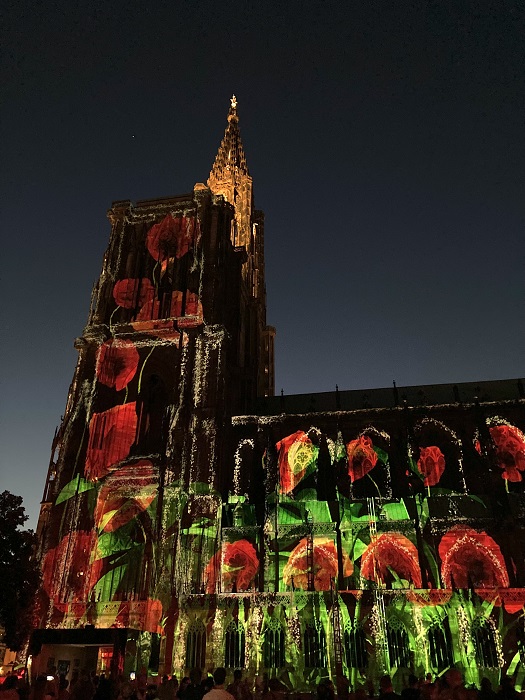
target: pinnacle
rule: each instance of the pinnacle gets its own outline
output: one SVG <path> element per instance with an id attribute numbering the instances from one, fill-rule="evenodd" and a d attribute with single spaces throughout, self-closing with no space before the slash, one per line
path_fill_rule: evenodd
<path id="1" fill-rule="evenodd" d="M 223 181 L 226 179 L 232 179 L 235 183 L 241 175 L 249 175 L 238 124 L 237 105 L 237 99 L 234 94 L 230 100 L 230 108 L 228 114 L 228 123 L 210 174 L 210 180 L 217 181 Z"/>

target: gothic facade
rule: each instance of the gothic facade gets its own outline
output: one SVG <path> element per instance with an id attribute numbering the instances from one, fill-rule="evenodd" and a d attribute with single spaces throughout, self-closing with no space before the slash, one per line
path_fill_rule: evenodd
<path id="1" fill-rule="evenodd" d="M 233 98 L 223 139 L 206 185 L 198 183 L 190 194 L 155 200 L 115 202 L 110 210 L 111 234 L 100 277 L 93 291 L 88 322 L 76 345 L 79 355 L 62 424 L 55 435 L 39 524 L 43 576 L 30 652 L 37 670 L 53 665 L 68 674 L 80 666 L 101 670 L 180 674 L 194 667 L 245 668 L 252 678 L 267 672 L 292 689 L 307 690 L 325 676 L 355 686 L 388 671 L 399 686 L 407 672 L 439 674 L 455 664 L 473 684 L 486 674 L 495 682 L 503 671 L 514 674 L 520 687 L 525 673 L 525 498 L 522 475 L 525 470 L 524 393 L 520 380 L 459 385 L 274 397 L 273 328 L 266 324 L 264 265 L 264 215 L 254 208 L 253 189 L 240 136 L 236 102 Z"/>

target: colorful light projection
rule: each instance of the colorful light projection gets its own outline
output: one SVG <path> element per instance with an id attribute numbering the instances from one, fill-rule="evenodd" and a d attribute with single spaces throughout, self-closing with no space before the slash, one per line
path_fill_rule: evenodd
<path id="1" fill-rule="evenodd" d="M 372 495 L 387 498 L 391 497 L 391 484 L 388 451 L 390 440 L 388 434 L 377 430 L 371 426 L 355 438 L 346 444 L 346 453 L 347 469 L 351 484 L 351 493 L 353 498 L 359 498 L 365 495 Z"/>
<path id="2" fill-rule="evenodd" d="M 498 466 L 502 469 L 502 478 L 511 482 L 519 482 L 523 480 L 522 472 L 525 471 L 525 435 L 517 427 L 507 424 L 490 425 L 489 431 L 496 448 L 496 454 Z"/>
<path id="3" fill-rule="evenodd" d="M 438 484 L 445 469 L 445 458 L 440 448 L 436 446 L 420 447 L 420 455 L 417 464 L 417 468 L 423 479 L 424 486 L 429 487 Z"/>
<path id="4" fill-rule="evenodd" d="M 171 600 L 159 581 L 154 584 L 146 565 L 162 555 L 168 569 L 173 565 L 175 523 L 179 521 L 187 496 L 172 496 L 172 490 L 181 491 L 173 484 L 164 489 L 161 514 L 158 495 L 159 481 L 158 457 L 147 452 L 161 448 L 160 436 L 155 433 L 154 397 L 150 389 L 160 383 L 147 369 L 148 364 L 176 366 L 187 345 L 187 335 L 180 329 L 202 324 L 203 310 L 197 295 L 193 291 L 167 290 L 179 274 L 174 266 L 177 259 L 183 262 L 199 240 L 200 228 L 196 216 L 169 216 L 146 233 L 145 250 L 155 257 L 152 277 L 127 278 L 116 281 L 112 289 L 116 307 L 134 315 L 143 335 L 135 334 L 134 341 L 116 335 L 102 343 L 91 360 L 94 379 L 92 392 L 83 396 L 73 415 L 73 422 L 81 423 L 87 411 L 87 424 L 76 431 L 78 442 L 70 451 L 74 458 L 70 481 L 62 486 L 55 503 L 63 529 L 79 524 L 67 534 L 61 534 L 59 544 L 47 552 L 44 563 L 44 590 L 48 597 L 53 625 L 79 625 L 89 612 L 89 624 L 137 626 L 157 632 L 164 603 L 168 610 Z M 141 319 L 161 316 L 153 325 Z M 180 323 L 166 322 L 165 317 L 179 317 Z M 163 529 L 157 530 L 160 515 Z"/>
<path id="5" fill-rule="evenodd" d="M 319 452 L 319 447 L 313 444 L 309 436 L 302 431 L 298 431 L 277 443 L 276 447 L 279 457 L 280 488 L 282 493 L 287 494 L 293 491 L 300 482 L 317 468 L 317 460 Z"/>
<path id="6" fill-rule="evenodd" d="M 162 221 L 152 226 L 146 235 L 146 247 L 155 261 L 161 262 L 164 268 L 175 259 L 181 258 L 193 248 L 200 241 L 200 227 L 198 219 L 193 216 L 175 216 L 168 214 Z"/>
<path id="7" fill-rule="evenodd" d="M 235 541 L 223 542 L 221 549 L 212 556 L 205 570 L 205 576 L 207 580 L 206 593 L 213 593 L 217 592 L 217 576 L 221 576 L 221 584 L 220 591 L 225 592 L 241 592 L 253 589 L 253 583 L 259 569 L 259 561 L 256 549 L 253 543 L 245 539 L 240 539 Z"/>
<path id="8" fill-rule="evenodd" d="M 121 321 L 130 321 L 135 329 L 139 331 L 149 329 L 145 322 L 171 318 L 178 319 L 178 329 L 200 326 L 203 322 L 203 308 L 196 291 L 187 288 L 189 266 L 187 259 L 191 253 L 196 251 L 200 238 L 200 225 L 197 216 L 175 215 L 169 214 L 150 228 L 145 237 L 145 246 L 155 263 L 150 277 L 120 279 L 113 285 L 113 298 L 117 307 L 113 312 L 112 318 L 119 309 L 131 311 L 131 316 L 121 316 Z M 184 270 L 180 266 L 184 263 Z M 181 290 L 180 285 L 185 285 Z"/>
<path id="9" fill-rule="evenodd" d="M 283 629 L 286 660 L 293 668 L 288 679 L 299 688 L 315 682 L 326 670 L 305 667 L 303 648 L 307 634 L 332 639 L 334 596 L 338 596 L 344 644 L 361 630 L 367 653 L 367 668 L 357 668 L 349 652 L 344 652 L 344 671 L 355 683 L 384 671 L 401 674 L 407 670 L 391 659 L 388 644 L 407 643 L 418 672 L 442 672 L 433 664 L 428 639 L 432 625 L 450 625 L 452 640 L 461 639 L 452 662 L 462 667 L 469 682 L 479 683 L 480 676 L 500 669 L 474 668 L 460 649 L 475 655 L 474 631 L 480 615 L 489 622 L 498 660 L 507 629 L 502 621 L 490 615 L 494 608 L 518 615 L 525 602 L 524 591 L 509 589 L 509 578 L 500 546 L 485 530 L 459 524 L 443 530 L 444 520 L 438 522 L 443 535 L 437 538 L 428 531 L 435 499 L 449 499 L 441 491 L 434 495 L 414 494 L 412 506 L 400 499 L 371 498 L 356 500 L 337 492 L 338 517 L 328 502 L 315 499 L 315 489 L 305 487 L 308 477 L 318 477 L 321 432 L 313 428 L 306 433 L 300 430 L 278 441 L 279 483 L 276 492 L 268 498 L 263 548 L 258 540 L 254 511 L 239 495 L 233 498 L 228 526 L 221 525 L 221 498 L 206 484 L 193 484 L 186 493 L 175 483 L 166 488 L 161 516 L 163 541 L 155 539 L 153 522 L 158 521 L 157 469 L 152 459 L 126 457 L 113 463 L 109 457 L 99 458 L 99 475 L 75 484 L 92 504 L 96 533 L 89 542 L 83 531 L 54 554 L 54 567 L 68 546 L 80 564 L 64 569 L 67 578 L 46 583 L 46 591 L 55 597 L 53 621 L 60 625 L 96 624 L 135 625 L 157 631 L 172 601 L 161 590 L 151 591 L 144 610 L 133 610 L 134 601 L 121 601 L 142 571 L 145 549 L 163 551 L 164 566 L 172 571 L 179 595 L 208 594 L 199 606 L 211 639 L 223 640 L 227 624 L 240 624 L 237 617 L 216 607 L 215 593 L 242 602 L 241 623 L 251 629 L 260 613 L 259 634 L 246 635 L 246 660 L 260 670 L 264 657 L 261 644 L 269 624 Z M 382 460 L 370 432 L 346 443 L 345 469 L 359 481 L 389 460 L 386 451 Z M 424 487 L 437 486 L 447 467 L 443 443 L 420 446 L 415 466 Z M 135 394 L 143 353 L 139 351 L 139 362 L 133 374 L 125 362 L 120 366 L 129 383 L 120 385 Z M 97 373 L 111 378 L 104 386 L 117 392 L 118 368 Z M 185 615 L 174 629 L 175 643 L 184 646 Z M 107 431 L 97 429 L 102 454 L 120 454 L 104 446 Z M 107 355 L 114 364 L 111 343 L 96 366 L 104 367 Z M 327 439 L 334 469 L 338 443 Z M 89 569 L 89 579 L 78 584 L 78 572 Z M 420 539 L 413 518 L 414 505 L 418 511 Z M 422 566 L 426 569 L 429 588 L 424 588 Z M 59 590 L 70 590 L 67 604 Z M 63 500 L 73 496 L 63 489 Z"/>
<path id="10" fill-rule="evenodd" d="M 439 554 L 441 561 L 441 572 L 443 583 L 446 588 L 476 589 L 502 587 L 506 589 L 509 585 L 509 579 L 503 556 L 499 547 L 493 539 L 484 531 L 478 532 L 469 527 L 462 525 L 457 525 L 450 529 L 443 537 L 439 545 Z"/>
<path id="11" fill-rule="evenodd" d="M 96 481 L 105 476 L 122 460 L 128 456 L 130 449 L 136 438 L 137 423 L 136 402 L 132 402 L 124 405 L 119 405 L 101 413 L 94 413 L 91 419 L 89 427 L 89 441 L 87 449 L 85 468 L 85 476 L 90 480 Z"/>
<path id="12" fill-rule="evenodd" d="M 395 582 L 396 586 L 405 589 L 410 587 L 421 588 L 422 581 L 417 548 L 406 536 L 397 532 L 387 532 L 376 536 L 372 535 L 370 543 L 361 556 L 361 576 L 370 581 L 374 581 L 380 586 Z"/>
<path id="13" fill-rule="evenodd" d="M 287 587 L 309 590 L 309 574 L 313 581 L 313 587 L 315 591 L 329 591 L 338 577 L 338 554 L 336 544 L 333 538 L 323 537 L 313 537 L 311 545 L 311 556 L 309 550 L 309 543 L 307 538 L 302 538 L 290 554 L 282 572 L 283 581 Z M 353 573 L 353 565 L 348 556 L 343 553 L 343 576 L 348 577 Z"/>

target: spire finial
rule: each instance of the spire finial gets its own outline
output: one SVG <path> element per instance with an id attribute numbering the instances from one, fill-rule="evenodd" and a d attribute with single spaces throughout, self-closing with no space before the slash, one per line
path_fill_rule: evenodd
<path id="1" fill-rule="evenodd" d="M 230 100 L 231 102 L 231 108 L 235 110 L 237 106 L 237 99 L 235 95 L 233 94 Z"/>

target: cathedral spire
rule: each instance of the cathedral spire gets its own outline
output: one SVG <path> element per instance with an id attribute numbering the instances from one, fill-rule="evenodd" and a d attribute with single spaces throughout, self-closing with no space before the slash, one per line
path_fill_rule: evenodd
<path id="1" fill-rule="evenodd" d="M 234 184 L 237 184 L 243 176 L 249 176 L 246 160 L 242 143 L 238 124 L 239 120 L 237 113 L 237 100 L 234 94 L 230 101 L 230 107 L 227 119 L 228 123 L 211 171 L 209 183 L 212 190 L 213 188 L 211 181 L 221 182 L 229 180 Z M 225 195 L 228 200 L 230 199 Z"/>
<path id="2" fill-rule="evenodd" d="M 215 195 L 223 195 L 226 200 L 235 206 L 235 226 L 232 235 L 232 242 L 237 246 L 241 245 L 248 246 L 251 232 L 252 198 L 252 180 L 249 174 L 239 128 L 239 120 L 237 112 L 237 100 L 234 94 L 230 101 L 230 106 L 227 118 L 228 123 L 214 162 L 208 181 L 208 186 Z"/>

